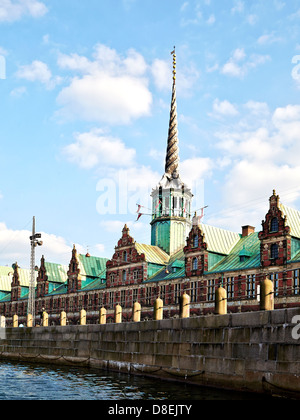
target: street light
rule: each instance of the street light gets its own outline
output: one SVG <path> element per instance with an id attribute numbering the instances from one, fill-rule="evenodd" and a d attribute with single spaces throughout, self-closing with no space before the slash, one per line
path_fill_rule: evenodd
<path id="1" fill-rule="evenodd" d="M 28 308 L 28 312 L 26 312 L 32 316 L 33 327 L 34 325 L 35 327 L 35 248 L 38 246 L 43 246 L 43 242 L 39 239 L 41 239 L 41 234 L 35 232 L 35 217 L 33 217 L 32 234 L 30 237 L 31 247 L 31 259 L 30 280 L 29 291 Z"/>

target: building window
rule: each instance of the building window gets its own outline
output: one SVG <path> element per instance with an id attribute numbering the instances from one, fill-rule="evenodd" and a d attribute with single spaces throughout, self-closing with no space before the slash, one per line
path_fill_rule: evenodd
<path id="1" fill-rule="evenodd" d="M 198 259 L 195 257 L 193 260 L 192 265 L 193 269 L 192 267 L 193 271 L 197 271 L 198 269 Z"/>
<path id="2" fill-rule="evenodd" d="M 229 299 L 233 299 L 234 297 L 234 277 L 228 277 L 227 280 L 227 298 Z"/>
<path id="3" fill-rule="evenodd" d="M 110 274 L 110 278 L 111 284 L 114 284 L 115 280 L 115 276 L 112 272 L 112 274 Z"/>
<path id="4" fill-rule="evenodd" d="M 270 274 L 270 280 L 272 280 L 274 285 L 274 295 L 277 297 L 279 294 L 279 277 L 278 273 L 274 273 Z"/>
<path id="5" fill-rule="evenodd" d="M 198 248 L 199 244 L 199 240 L 198 235 L 195 235 L 193 238 L 193 248 Z"/>
<path id="6" fill-rule="evenodd" d="M 133 302 L 138 302 L 138 289 L 133 289 Z"/>
<path id="7" fill-rule="evenodd" d="M 293 271 L 293 294 L 295 295 L 299 295 L 300 291 L 299 284 L 299 269 L 297 269 Z"/>
<path id="8" fill-rule="evenodd" d="M 174 287 L 175 285 L 174 290 L 174 296 L 175 302 L 173 303 L 178 304 L 179 304 L 180 300 L 180 284 L 175 284 Z"/>
<path id="9" fill-rule="evenodd" d="M 207 297 L 208 301 L 214 301 L 215 299 L 215 280 L 213 279 L 209 280 L 208 281 L 208 285 L 207 290 L 208 288 L 208 293 Z"/>
<path id="10" fill-rule="evenodd" d="M 166 285 L 162 285 L 160 288 L 160 297 L 165 303 L 166 293 Z"/>
<path id="11" fill-rule="evenodd" d="M 108 301 L 109 307 L 113 307 L 114 305 L 114 292 L 109 292 L 109 303 Z"/>
<path id="12" fill-rule="evenodd" d="M 271 225 L 270 232 L 278 232 L 279 228 L 278 218 L 276 217 L 274 217 L 271 221 Z"/>
<path id="13" fill-rule="evenodd" d="M 146 290 L 146 305 L 150 305 L 149 306 L 151 305 L 151 301 L 152 289 L 151 287 L 147 287 Z"/>
<path id="14" fill-rule="evenodd" d="M 121 290 L 121 306 L 124 307 L 125 307 L 126 303 L 126 290 Z"/>
<path id="15" fill-rule="evenodd" d="M 248 275 L 247 278 L 247 288 L 246 290 L 247 294 L 247 298 L 251 299 L 255 298 L 256 290 L 256 278 L 255 274 L 251 275 Z"/>
<path id="16" fill-rule="evenodd" d="M 273 244 L 272 246 L 271 244 L 271 259 L 275 260 L 278 259 L 278 246 L 277 244 Z"/>
<path id="17" fill-rule="evenodd" d="M 197 302 L 197 282 L 191 282 L 190 285 L 190 294 L 191 302 Z"/>
<path id="18" fill-rule="evenodd" d="M 127 262 L 128 258 L 127 255 L 127 251 L 124 251 L 123 258 L 124 256 L 124 262 Z"/>
<path id="19" fill-rule="evenodd" d="M 123 270 L 122 275 L 122 279 L 123 283 L 125 283 L 127 278 L 127 274 L 126 270 Z"/>

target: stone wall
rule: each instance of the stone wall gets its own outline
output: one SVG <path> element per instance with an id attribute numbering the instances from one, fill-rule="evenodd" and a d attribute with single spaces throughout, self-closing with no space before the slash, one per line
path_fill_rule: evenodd
<path id="1" fill-rule="evenodd" d="M 292 333 L 295 329 L 295 316 L 300 316 L 300 308 L 270 311 L 197 317 L 193 318 L 97 325 L 30 328 L 8 328 L 2 331 L 0 343 L 0 359 L 10 359 L 42 363 L 55 363 L 115 370 L 133 374 L 141 374 L 200 385 L 237 390 L 272 393 L 274 394 L 300 396 L 300 340 L 293 338 Z"/>

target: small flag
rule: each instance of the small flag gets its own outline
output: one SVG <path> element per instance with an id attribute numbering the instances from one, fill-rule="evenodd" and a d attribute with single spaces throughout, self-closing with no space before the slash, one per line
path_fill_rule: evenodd
<path id="1" fill-rule="evenodd" d="M 156 210 L 158 208 L 160 204 L 162 204 L 160 200 L 159 201 L 155 208 Z"/>
<path id="2" fill-rule="evenodd" d="M 205 208 L 208 208 L 208 206 L 206 206 L 200 209 L 201 210 L 201 214 L 200 216 L 196 216 L 196 213 L 194 218 L 193 220 L 193 224 L 195 225 L 199 225 L 204 216 L 204 212 Z"/>

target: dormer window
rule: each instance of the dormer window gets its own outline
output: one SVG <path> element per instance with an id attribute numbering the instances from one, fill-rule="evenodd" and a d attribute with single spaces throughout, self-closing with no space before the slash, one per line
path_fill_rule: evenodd
<path id="1" fill-rule="evenodd" d="M 271 221 L 270 229 L 270 233 L 274 232 L 278 232 L 279 228 L 278 218 L 276 217 L 274 217 Z"/>
<path id="2" fill-rule="evenodd" d="M 249 251 L 248 252 L 244 246 L 242 250 L 241 250 L 239 254 L 240 262 L 247 262 L 245 261 L 249 260 L 252 255 Z"/>
<path id="3" fill-rule="evenodd" d="M 271 259 L 275 260 L 278 259 L 278 246 L 277 244 L 273 244 L 271 247 Z"/>
<path id="4" fill-rule="evenodd" d="M 198 248 L 199 244 L 199 240 L 198 235 L 195 235 L 193 238 L 193 248 Z"/>

